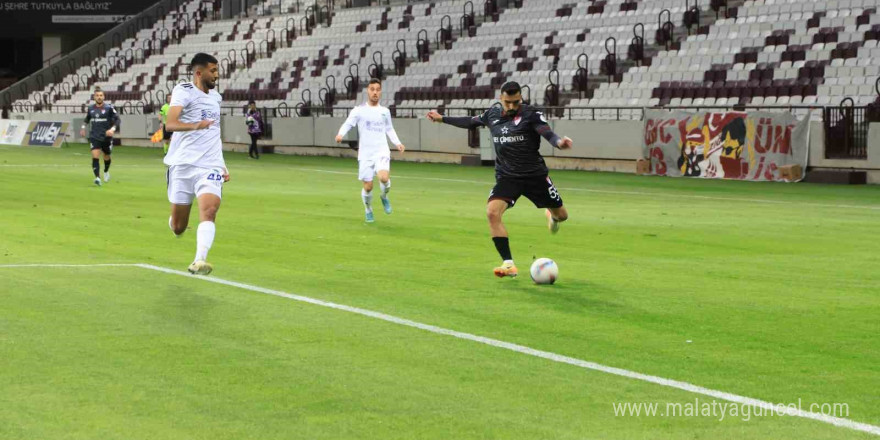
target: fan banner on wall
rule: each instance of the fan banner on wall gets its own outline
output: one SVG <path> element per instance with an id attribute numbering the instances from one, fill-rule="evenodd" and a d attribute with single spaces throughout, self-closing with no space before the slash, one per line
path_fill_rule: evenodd
<path id="1" fill-rule="evenodd" d="M 760 112 L 702 112 L 694 113 L 679 111 L 649 110 L 645 114 L 643 157 L 650 160 L 650 170 L 646 170 L 648 174 L 678 177 L 693 177 L 761 181 L 801 180 L 803 174 L 799 172 L 792 178 L 783 171 L 794 166 L 802 170 L 806 169 L 809 150 L 809 116 L 799 121 L 790 113 Z"/>

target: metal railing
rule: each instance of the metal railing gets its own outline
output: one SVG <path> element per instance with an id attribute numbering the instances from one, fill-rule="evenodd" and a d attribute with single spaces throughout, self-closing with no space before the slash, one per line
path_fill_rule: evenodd
<path id="1" fill-rule="evenodd" d="M 868 107 L 856 107 L 851 99 L 847 98 L 840 106 L 823 108 L 823 113 L 825 137 L 825 159 L 867 159 L 867 143 L 869 126 L 870 122 L 867 117 Z"/>

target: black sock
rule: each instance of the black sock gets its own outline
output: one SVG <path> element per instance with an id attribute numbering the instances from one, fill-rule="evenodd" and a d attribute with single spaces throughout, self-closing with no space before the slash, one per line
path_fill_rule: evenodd
<path id="1" fill-rule="evenodd" d="M 112 160 L 108 159 L 104 161 L 104 171 L 105 173 L 108 172 L 111 165 L 111 161 Z"/>
<path id="2" fill-rule="evenodd" d="M 99 159 L 93 157 L 92 162 L 92 166 L 94 174 L 96 178 L 99 177 L 100 173 L 100 163 Z"/>
<path id="3" fill-rule="evenodd" d="M 493 237 L 492 239 L 498 252 L 503 260 L 512 260 L 512 257 L 509 245 L 509 241 L 508 237 Z"/>

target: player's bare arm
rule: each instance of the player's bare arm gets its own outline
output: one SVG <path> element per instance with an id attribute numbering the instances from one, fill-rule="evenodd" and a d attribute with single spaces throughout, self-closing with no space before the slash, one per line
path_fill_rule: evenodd
<path id="1" fill-rule="evenodd" d="M 556 147 L 562 150 L 566 150 L 569 149 L 573 147 L 573 143 L 572 139 L 566 136 L 563 136 L 557 143 Z"/>
<path id="2" fill-rule="evenodd" d="M 430 110 L 426 116 L 429 120 L 435 123 L 438 123 L 443 122 L 443 117 L 440 113 L 435 110 Z"/>

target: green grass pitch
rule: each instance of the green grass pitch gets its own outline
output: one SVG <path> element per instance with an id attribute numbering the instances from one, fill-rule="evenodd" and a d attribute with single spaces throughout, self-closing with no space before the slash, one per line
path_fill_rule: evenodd
<path id="1" fill-rule="evenodd" d="M 211 260 L 215 277 L 376 311 L 424 323 L 771 402 L 846 403 L 850 420 L 880 426 L 880 188 L 709 181 L 567 171 L 550 172 L 572 216 L 554 237 L 547 230 L 544 215 L 524 199 L 504 216 L 521 277 L 496 280 L 490 270 L 500 262 L 488 234 L 484 202 L 494 182 L 492 169 L 393 162 L 392 215 L 386 216 L 375 199 L 376 223 L 364 224 L 355 160 L 265 155 L 258 161 L 227 152 L 232 181 L 225 185 Z M 274 296 L 135 267 L 27 268 L 0 268 L 0 439 L 820 439 L 877 438 L 869 434 L 797 417 L 615 416 L 614 403 L 712 403 L 712 398 Z M 115 148 L 111 182 L 100 188 L 93 186 L 88 147 L 74 144 L 61 150 L 0 146 L 0 265 L 35 263 L 143 263 L 184 271 L 195 253 L 195 221 L 181 240 L 172 237 L 160 149 Z M 552 257 L 560 266 L 560 279 L 555 286 L 535 286 L 526 274 L 533 257 Z"/>

